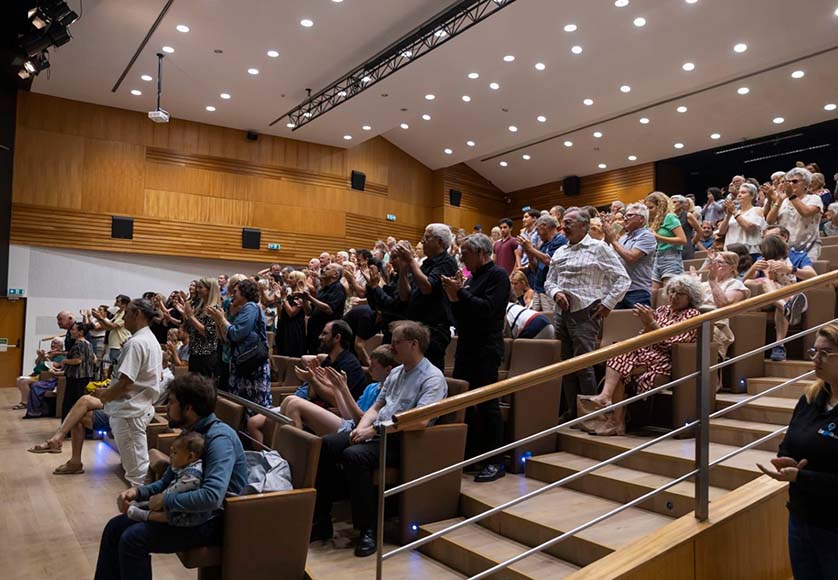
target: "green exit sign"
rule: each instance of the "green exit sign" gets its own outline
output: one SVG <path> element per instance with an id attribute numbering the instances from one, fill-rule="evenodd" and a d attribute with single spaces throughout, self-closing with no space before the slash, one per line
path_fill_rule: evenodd
<path id="1" fill-rule="evenodd" d="M 21 289 L 9 288 L 7 294 L 9 296 L 23 296 L 24 294 L 24 289 Z"/>
<path id="2" fill-rule="evenodd" d="M 278 243 L 269 243 L 267 246 L 268 250 L 279 250 L 281 249 L 281 245 Z"/>

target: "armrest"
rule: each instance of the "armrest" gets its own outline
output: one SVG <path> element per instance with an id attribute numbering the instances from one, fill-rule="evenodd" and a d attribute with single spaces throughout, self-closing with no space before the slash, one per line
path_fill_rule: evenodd
<path id="1" fill-rule="evenodd" d="M 66 379 L 62 376 L 57 377 L 56 390 L 56 417 L 61 419 L 63 412 L 64 398 L 66 386 Z"/>
<path id="2" fill-rule="evenodd" d="M 156 415 L 152 421 L 147 427 L 146 430 L 148 445 L 148 449 L 156 448 L 158 439 L 159 436 L 170 431 L 172 429 L 168 426 L 168 422 L 158 415 Z"/>
<path id="3" fill-rule="evenodd" d="M 171 446 L 174 440 L 180 433 L 179 431 L 168 433 L 162 433 L 158 434 L 157 439 L 157 449 L 161 452 L 167 455 L 170 455 Z"/>

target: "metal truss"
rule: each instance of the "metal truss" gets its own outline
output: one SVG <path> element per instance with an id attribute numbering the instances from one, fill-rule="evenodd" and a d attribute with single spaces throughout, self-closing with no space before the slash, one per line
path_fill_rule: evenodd
<path id="1" fill-rule="evenodd" d="M 460 0 L 336 81 L 270 123 L 271 127 L 286 117 L 288 126 L 295 131 L 376 84 L 426 54 L 511 4 L 517 0 Z"/>

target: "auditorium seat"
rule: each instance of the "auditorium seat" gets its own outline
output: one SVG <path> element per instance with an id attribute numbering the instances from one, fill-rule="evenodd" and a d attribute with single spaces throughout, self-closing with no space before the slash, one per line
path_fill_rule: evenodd
<path id="1" fill-rule="evenodd" d="M 504 338 L 504 356 L 498 371 L 498 379 L 503 380 L 508 377 L 511 354 L 512 348 L 514 341 L 512 338 Z"/>
<path id="2" fill-rule="evenodd" d="M 838 269 L 838 245 L 824 245 L 821 249 L 819 260 L 828 261 L 830 264 L 830 270 Z"/>
<path id="3" fill-rule="evenodd" d="M 760 312 L 746 312 L 735 315 L 729 319 L 729 326 L 735 338 L 734 342 L 729 346 L 727 354 L 729 359 L 762 347 L 766 344 L 766 317 Z M 765 363 L 764 352 L 760 351 L 749 357 L 726 367 L 723 373 L 724 380 L 723 384 L 737 394 L 746 392 L 746 378 L 761 377 L 765 375 Z"/>
<path id="4" fill-rule="evenodd" d="M 452 375 L 455 362 L 455 357 L 457 345 L 458 338 L 456 335 L 451 338 L 451 341 L 446 349 L 445 354 L 444 364 L 445 368 L 444 372 L 445 376 L 449 377 Z"/>
<path id="5" fill-rule="evenodd" d="M 696 258 L 694 259 L 683 260 L 683 267 L 685 272 L 690 272 L 690 267 L 694 267 L 697 270 L 699 270 L 706 260 L 703 258 Z"/>
<path id="6" fill-rule="evenodd" d="M 838 246 L 838 236 L 825 236 L 820 238 L 822 246 Z"/>
<path id="7" fill-rule="evenodd" d="M 369 354 L 376 348 L 382 344 L 383 338 L 383 334 L 376 334 L 370 338 L 365 341 L 365 348 Z"/>
<path id="8" fill-rule="evenodd" d="M 609 346 L 613 344 L 639 335 L 642 329 L 642 325 L 639 318 L 635 315 L 633 310 L 614 310 L 603 320 L 602 329 L 602 336 L 600 342 L 601 347 Z"/>

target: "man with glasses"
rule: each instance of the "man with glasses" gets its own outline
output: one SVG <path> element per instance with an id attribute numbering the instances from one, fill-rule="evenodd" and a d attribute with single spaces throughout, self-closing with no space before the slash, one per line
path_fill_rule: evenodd
<path id="1" fill-rule="evenodd" d="M 632 309 L 635 305 L 640 304 L 651 306 L 651 293 L 653 266 L 657 243 L 653 232 L 646 227 L 648 216 L 648 210 L 643 203 L 633 203 L 628 206 L 624 218 L 624 234 L 618 239 L 613 227 L 610 223 L 603 223 L 603 229 L 606 243 L 610 244 L 620 258 L 631 281 L 629 288 L 622 300 L 616 305 L 616 309 Z"/>
<path id="2" fill-rule="evenodd" d="M 540 248 L 535 246 L 525 235 L 518 236 L 518 240 L 527 256 L 529 261 L 529 268 L 532 273 L 530 278 L 534 294 L 530 308 L 536 311 L 553 313 L 555 302 L 545 292 L 544 286 L 551 259 L 556 250 L 567 243 L 567 238 L 558 232 L 558 221 L 552 215 L 545 215 L 538 218 L 535 222 L 535 229 L 542 242 Z"/>

